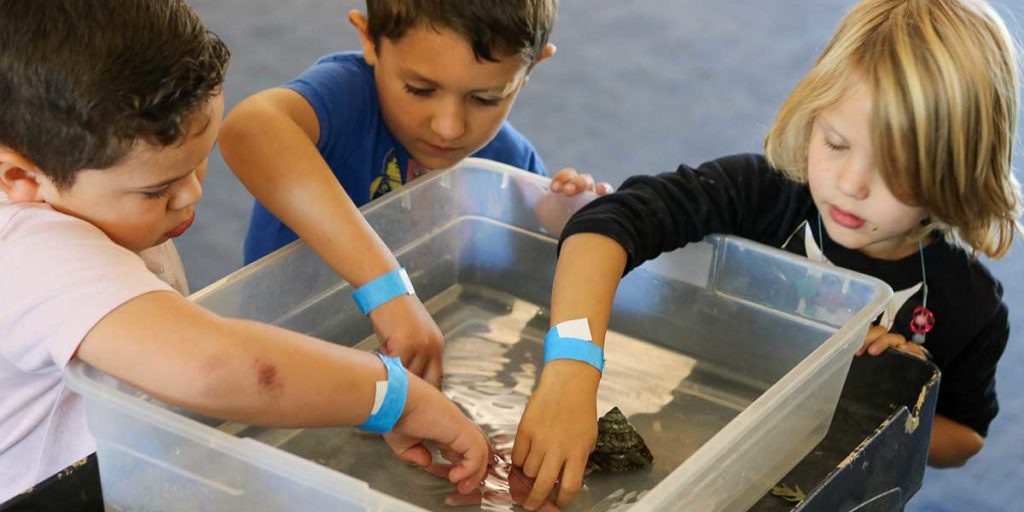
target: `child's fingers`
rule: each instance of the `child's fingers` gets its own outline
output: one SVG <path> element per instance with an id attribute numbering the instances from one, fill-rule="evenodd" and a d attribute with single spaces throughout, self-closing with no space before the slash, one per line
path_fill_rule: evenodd
<path id="1" fill-rule="evenodd" d="M 540 472 L 535 479 L 532 491 L 523 505 L 527 510 L 533 510 L 541 506 L 550 494 L 556 482 L 558 475 L 562 468 L 563 458 L 555 456 L 546 457 Z"/>
<path id="2" fill-rule="evenodd" d="M 567 506 L 575 497 L 582 487 L 582 480 L 583 474 L 586 464 L 586 457 L 581 460 L 567 460 L 563 471 L 561 480 L 559 484 L 559 490 L 557 500 L 557 506 L 562 507 Z"/>
<path id="3" fill-rule="evenodd" d="M 380 350 L 382 353 L 391 357 L 398 357 L 402 363 L 403 367 L 409 369 L 413 362 L 417 354 L 413 351 L 408 350 L 407 346 L 403 344 L 399 341 L 397 335 L 389 338 L 386 342 L 381 345 Z"/>
<path id="4" fill-rule="evenodd" d="M 427 472 L 435 476 L 447 479 L 453 466 L 452 464 L 444 463 L 432 463 L 424 468 Z"/>
<path id="5" fill-rule="evenodd" d="M 589 174 L 581 174 L 574 178 L 573 182 L 579 185 L 580 190 L 592 191 L 595 190 L 595 182 L 593 176 Z"/>
<path id="6" fill-rule="evenodd" d="M 906 343 L 899 347 L 898 348 L 899 350 L 907 353 L 926 361 L 928 360 L 927 354 L 925 353 L 923 348 L 919 345 L 915 343 Z"/>
<path id="7" fill-rule="evenodd" d="M 426 357 L 422 356 L 421 354 L 417 353 L 411 359 L 408 365 L 406 366 L 407 370 L 418 376 L 425 379 L 424 372 L 427 366 Z"/>
<path id="8" fill-rule="evenodd" d="M 443 375 L 442 357 L 439 354 L 437 357 L 433 357 L 426 363 L 423 378 L 430 384 L 439 389 L 442 387 Z"/>
<path id="9" fill-rule="evenodd" d="M 533 450 L 527 458 L 522 467 L 523 473 L 530 478 L 536 478 L 540 471 L 544 458 L 544 454 L 539 451 L 541 450 Z"/>
<path id="10" fill-rule="evenodd" d="M 606 195 L 610 194 L 614 192 L 614 187 L 610 184 L 606 182 L 599 182 L 595 188 L 595 192 L 600 196 Z"/>
<path id="11" fill-rule="evenodd" d="M 551 181 L 550 188 L 553 192 L 560 192 L 567 183 L 577 176 L 577 171 L 570 167 L 566 167 L 557 172 Z"/>
<path id="12" fill-rule="evenodd" d="M 464 494 L 470 493 L 477 489 L 486 476 L 487 464 L 483 459 L 478 460 L 474 457 L 472 458 L 467 458 L 453 466 L 448 475 L 448 479 L 451 483 L 455 484 L 459 493 Z"/>
<path id="13" fill-rule="evenodd" d="M 432 456 L 427 448 L 418 442 L 414 442 L 404 436 L 396 435 L 390 435 L 389 440 L 395 444 L 391 444 L 392 449 L 400 459 L 408 463 L 423 467 L 429 467 L 432 461 Z"/>
<path id="14" fill-rule="evenodd" d="M 588 174 L 579 174 L 575 177 L 563 187 L 564 194 L 568 196 L 574 196 L 585 191 L 593 190 L 595 186 L 593 178 Z"/>
<path id="15" fill-rule="evenodd" d="M 890 348 L 898 348 L 905 344 L 905 340 L 898 334 L 889 333 L 880 337 L 871 343 L 867 350 L 870 355 L 875 356 L 879 355 Z"/>
<path id="16" fill-rule="evenodd" d="M 531 444 L 530 439 L 527 435 L 521 434 L 521 430 L 518 431 L 513 445 L 512 456 L 512 462 L 514 466 L 522 468 L 529 453 Z"/>
<path id="17" fill-rule="evenodd" d="M 464 457 L 462 453 L 448 446 L 441 445 L 437 447 L 442 458 L 452 464 L 460 462 Z"/>
<path id="18" fill-rule="evenodd" d="M 871 342 L 888 333 L 888 329 L 879 325 L 870 325 L 865 338 L 865 343 Z"/>
<path id="19" fill-rule="evenodd" d="M 451 482 L 457 484 L 460 488 L 460 492 L 468 492 L 475 488 L 483 479 L 491 461 L 491 445 L 481 429 L 467 419 L 464 419 L 464 426 L 450 445 L 443 446 L 442 451 L 448 459 L 455 463 L 448 477 Z"/>
<path id="20" fill-rule="evenodd" d="M 574 168 L 570 167 L 566 167 L 559 170 L 552 179 L 553 182 L 560 182 L 562 183 L 570 181 L 574 178 L 579 174 Z"/>
<path id="21" fill-rule="evenodd" d="M 470 494 L 480 489 L 482 483 L 483 477 L 477 479 L 471 478 L 467 478 L 463 480 L 456 483 L 456 488 L 459 493 L 464 494 Z"/>
<path id="22" fill-rule="evenodd" d="M 863 354 L 878 338 L 888 333 L 888 330 L 881 326 L 875 325 L 870 325 L 862 346 L 857 350 L 856 355 L 859 356 Z"/>
<path id="23" fill-rule="evenodd" d="M 880 338 L 869 343 L 867 347 L 863 351 L 863 353 L 869 355 L 876 355 L 881 351 L 876 347 L 884 346 L 884 341 Z"/>
<path id="24" fill-rule="evenodd" d="M 466 494 L 478 488 L 480 484 L 485 478 L 489 465 L 488 449 L 480 447 L 464 454 L 465 457 L 459 462 L 454 465 L 448 476 L 450 482 L 456 485 L 460 493 Z"/>
<path id="25" fill-rule="evenodd" d="M 458 484 L 466 480 L 472 480 L 479 481 L 484 478 L 488 465 L 489 460 L 487 454 L 487 449 L 483 446 L 475 446 L 463 451 L 457 456 L 451 456 L 445 457 L 453 461 L 451 470 L 448 474 L 448 479 L 453 483 Z"/>

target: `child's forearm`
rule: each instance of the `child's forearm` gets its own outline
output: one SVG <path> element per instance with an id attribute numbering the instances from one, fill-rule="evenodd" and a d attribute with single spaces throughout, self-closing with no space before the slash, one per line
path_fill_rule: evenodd
<path id="1" fill-rule="evenodd" d="M 588 455 L 593 449 L 597 434 L 597 395 L 601 374 L 597 367 L 584 361 L 569 359 L 555 359 L 545 363 L 539 382 L 527 404 L 517 431 L 512 456 L 512 462 L 536 480 L 527 504 L 538 506 L 551 490 L 560 474 L 562 485 L 561 501 L 568 501 L 580 487 Z M 588 319 L 594 343 L 603 346 L 615 291 L 627 261 L 626 251 L 615 240 L 599 235 L 584 233 L 568 237 L 562 244 L 553 287 L 551 310 L 552 324 L 580 318 Z"/>
<path id="2" fill-rule="evenodd" d="M 191 396 L 179 396 L 179 405 L 210 415 L 259 425 L 283 427 L 349 425 L 360 424 L 368 418 L 375 394 L 375 382 L 388 379 L 383 363 L 373 354 L 316 340 L 260 323 L 224 319 L 225 344 L 207 357 L 220 361 L 230 360 L 206 388 Z"/>
<path id="3" fill-rule="evenodd" d="M 552 325 L 579 318 L 588 318 L 594 343 L 603 347 L 615 292 L 626 263 L 626 252 L 615 240 L 599 235 L 586 233 L 572 236 L 563 243 L 557 266 L 552 293 L 551 320 Z M 557 394 L 567 393 L 574 395 L 596 395 L 601 374 L 587 364 L 571 360 L 556 360 L 545 364 L 538 387 L 558 389 Z"/>
<path id="4" fill-rule="evenodd" d="M 928 456 L 928 464 L 933 467 L 940 468 L 947 468 L 963 466 L 972 457 L 980 451 L 984 443 L 984 438 L 971 428 L 940 415 L 936 415 L 934 419 Z"/>
<path id="5" fill-rule="evenodd" d="M 349 197 L 316 148 L 315 143 L 319 136 L 319 125 L 315 114 L 307 102 L 294 91 L 276 89 L 261 93 L 240 103 L 228 117 L 221 131 L 220 142 L 225 160 L 249 191 L 270 211 L 299 235 L 336 272 L 353 285 L 359 286 L 399 266 L 394 256 L 372 229 Z"/>
<path id="6" fill-rule="evenodd" d="M 594 343 L 603 346 L 606 331 L 616 290 L 626 264 L 627 254 L 620 244 L 612 239 L 599 234 L 584 233 L 572 236 L 564 241 L 559 257 L 552 291 L 551 308 L 552 324 L 583 317 L 589 320 Z"/>
<path id="7" fill-rule="evenodd" d="M 253 322 L 221 318 L 170 292 L 157 292 L 133 299 L 108 315 L 89 334 L 79 348 L 78 358 L 136 386 L 163 401 L 211 416 L 258 425 L 279 427 L 349 425 L 359 424 L 367 419 L 375 396 L 375 382 L 387 379 L 384 365 L 373 354 L 317 340 L 300 334 Z"/>

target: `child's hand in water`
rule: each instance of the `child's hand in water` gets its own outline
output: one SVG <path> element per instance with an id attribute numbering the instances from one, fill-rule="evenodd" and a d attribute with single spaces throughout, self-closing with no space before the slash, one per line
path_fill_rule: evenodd
<path id="1" fill-rule="evenodd" d="M 445 504 L 451 506 L 477 506 L 486 505 L 490 506 L 517 505 L 524 505 L 533 487 L 533 480 L 525 476 L 522 471 L 511 464 L 507 450 L 494 454 L 492 462 L 488 469 L 486 478 L 481 488 L 469 494 L 454 493 L 445 498 Z M 560 512 L 559 508 L 554 505 L 551 501 L 546 499 L 537 510 L 541 512 Z M 447 474 L 447 465 L 436 464 L 427 470 L 444 478 Z"/>
<path id="2" fill-rule="evenodd" d="M 928 359 L 922 347 L 915 343 L 908 342 L 902 335 L 889 332 L 886 328 L 876 325 L 870 326 L 866 337 L 862 346 L 856 353 L 857 357 L 866 353 L 873 356 L 879 355 L 890 348 L 908 353 L 925 360 Z"/>
<path id="3" fill-rule="evenodd" d="M 566 506 L 580 490 L 589 454 L 593 450 L 597 436 L 596 398 L 600 375 L 597 371 L 577 361 L 552 361 L 545 366 L 538 387 L 530 398 L 518 428 L 512 454 L 512 461 L 527 477 L 535 479 L 532 490 L 524 504 L 529 511 L 541 506 L 561 476 L 556 504 L 560 507 Z"/>
<path id="4" fill-rule="evenodd" d="M 615 190 L 609 183 L 605 182 L 596 183 L 591 175 L 586 173 L 579 173 L 574 169 L 569 166 L 560 170 L 552 179 L 550 186 L 551 192 L 561 193 L 567 196 L 574 196 L 582 192 L 587 191 L 595 192 L 599 196 L 606 195 L 611 193 Z"/>
<path id="5" fill-rule="evenodd" d="M 387 355 L 399 357 L 406 369 L 440 389 L 443 374 L 443 367 L 442 363 L 444 339 L 442 333 L 417 296 L 409 295 L 396 298 L 374 309 L 369 316 L 381 343 L 381 352 Z"/>
<path id="6" fill-rule="evenodd" d="M 453 463 L 437 473 L 457 486 L 459 492 L 465 494 L 476 490 L 485 476 L 488 464 L 492 459 L 492 447 L 480 428 L 466 417 L 451 400 L 438 390 L 415 376 L 409 375 L 408 396 L 403 414 L 391 433 L 385 434 L 384 438 L 391 448 L 403 461 L 427 468 L 432 468 L 432 455 L 421 441 L 430 441 L 439 449 L 443 457 Z"/>

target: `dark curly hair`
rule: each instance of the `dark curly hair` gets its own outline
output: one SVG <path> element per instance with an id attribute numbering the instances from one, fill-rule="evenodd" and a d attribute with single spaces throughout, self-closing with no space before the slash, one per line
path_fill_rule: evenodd
<path id="1" fill-rule="evenodd" d="M 220 91 L 230 54 L 225 44 L 205 27 L 195 11 L 182 0 L 0 0 L 0 144 L 25 155 L 61 189 L 70 188 L 81 169 L 104 169 L 118 163 L 139 141 L 158 146 L 168 146 L 182 141 L 190 116 Z"/>
<path id="2" fill-rule="evenodd" d="M 462 36 L 469 43 L 477 59 L 496 62 L 499 57 L 519 55 L 531 66 L 536 62 L 547 43 L 556 18 L 557 0 L 367 0 L 368 31 L 375 42 L 379 43 L 381 36 L 397 41 L 411 28 L 424 25 L 436 30 L 447 29 Z"/>

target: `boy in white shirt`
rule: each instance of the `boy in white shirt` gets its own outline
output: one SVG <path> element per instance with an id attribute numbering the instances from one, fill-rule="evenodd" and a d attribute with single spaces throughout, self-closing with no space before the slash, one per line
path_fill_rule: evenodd
<path id="1" fill-rule="evenodd" d="M 430 464 L 430 454 L 419 441 L 431 440 L 455 460 L 447 477 L 467 493 L 482 480 L 490 450 L 485 436 L 443 394 L 386 357 L 343 347 L 263 324 L 219 317 L 184 299 L 185 281 L 171 239 L 184 233 L 193 221 L 207 162 L 223 113 L 221 88 L 229 51 L 183 1 L 0 0 L 0 221 L 0 503 L 95 450 L 86 428 L 81 400 L 64 387 L 61 371 L 76 357 L 167 402 L 208 415 L 254 424 L 279 427 L 354 425 L 381 432 L 398 456 L 409 463 Z M 388 382 L 387 388 L 377 396 L 378 382 Z"/>

